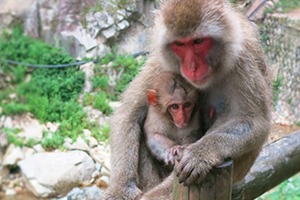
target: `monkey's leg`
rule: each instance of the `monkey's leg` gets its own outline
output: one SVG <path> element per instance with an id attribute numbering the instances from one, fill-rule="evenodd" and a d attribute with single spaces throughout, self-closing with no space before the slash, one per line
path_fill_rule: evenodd
<path id="1" fill-rule="evenodd" d="M 161 183 L 146 193 L 144 194 L 141 200 L 172 200 L 173 184 L 174 175 L 172 171 L 171 175 L 170 175 Z"/>
<path id="2" fill-rule="evenodd" d="M 162 182 L 162 177 L 163 175 L 159 172 L 163 169 L 158 169 L 160 168 L 158 164 L 154 159 L 154 158 L 151 154 L 146 145 L 146 142 L 143 140 L 141 143 L 139 155 L 139 166 L 138 170 L 139 176 L 138 188 L 144 192 L 145 192 Z"/>

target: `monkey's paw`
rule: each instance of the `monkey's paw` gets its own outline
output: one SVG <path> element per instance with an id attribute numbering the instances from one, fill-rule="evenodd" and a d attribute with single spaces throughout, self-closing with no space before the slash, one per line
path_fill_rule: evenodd
<path id="1" fill-rule="evenodd" d="M 178 164 L 176 169 L 177 171 L 177 175 L 179 178 L 179 182 L 188 185 L 195 183 L 200 183 L 207 175 L 212 168 L 222 163 L 222 159 L 218 158 L 216 152 L 212 152 L 207 148 L 199 146 L 200 145 L 193 144 L 188 147 L 183 153 L 182 157 Z"/>
<path id="2" fill-rule="evenodd" d="M 168 149 L 166 154 L 165 163 L 168 165 L 173 165 L 175 164 L 175 160 L 180 160 L 182 156 L 183 151 L 185 148 L 185 146 L 177 145 L 174 146 Z"/>

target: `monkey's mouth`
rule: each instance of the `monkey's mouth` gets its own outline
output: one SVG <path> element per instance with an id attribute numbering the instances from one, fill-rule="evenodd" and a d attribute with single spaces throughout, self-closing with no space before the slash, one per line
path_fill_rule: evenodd
<path id="1" fill-rule="evenodd" d="M 178 128 L 182 129 L 187 127 L 187 123 L 185 124 L 179 124 L 175 123 L 175 124 Z"/>
<path id="2" fill-rule="evenodd" d="M 200 79 L 192 80 L 192 82 L 196 85 L 200 85 L 198 86 L 205 84 L 209 79 L 211 75 L 211 73 L 208 73 L 207 75 Z"/>

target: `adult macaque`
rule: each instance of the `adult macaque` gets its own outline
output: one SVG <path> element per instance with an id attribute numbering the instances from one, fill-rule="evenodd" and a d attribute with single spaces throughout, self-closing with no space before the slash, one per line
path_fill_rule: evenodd
<path id="1" fill-rule="evenodd" d="M 202 181 L 213 167 L 222 164 L 226 158 L 231 157 L 234 162 L 234 182 L 240 180 L 246 175 L 257 156 L 270 130 L 271 84 L 267 77 L 270 72 L 269 68 L 266 64 L 265 57 L 255 30 L 245 16 L 233 10 L 230 4 L 224 0 L 170 0 L 162 2 L 156 15 L 153 33 L 152 51 L 147 62 L 142 71 L 135 79 L 124 94 L 123 104 L 114 114 L 111 121 L 111 133 L 110 137 L 112 152 L 112 159 L 111 184 L 106 193 L 105 199 L 139 199 L 142 195 L 144 199 L 171 199 L 172 187 L 172 179 L 170 175 L 163 183 L 158 174 L 153 159 L 145 149 L 145 137 L 142 128 L 148 111 L 146 90 L 151 87 L 155 76 L 164 71 L 169 71 L 180 74 L 197 88 L 204 93 L 200 96 L 203 118 L 205 135 L 198 141 L 188 146 L 184 151 L 176 170 L 180 181 L 186 184 L 190 184 Z"/>
<path id="2" fill-rule="evenodd" d="M 168 165 L 175 165 L 175 159 L 179 160 L 185 147 L 196 141 L 202 136 L 199 124 L 199 109 L 195 108 L 198 92 L 195 87 L 188 83 L 184 78 L 177 74 L 165 72 L 159 75 L 154 81 L 152 89 L 148 91 L 148 100 L 150 105 L 144 126 L 144 130 L 146 137 L 146 142 L 151 152 L 159 161 L 163 161 Z"/>

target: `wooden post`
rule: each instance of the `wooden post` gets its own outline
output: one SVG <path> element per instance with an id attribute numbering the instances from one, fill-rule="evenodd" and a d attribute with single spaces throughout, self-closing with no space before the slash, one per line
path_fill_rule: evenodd
<path id="1" fill-rule="evenodd" d="M 198 185 L 183 186 L 183 184 L 179 184 L 178 178 L 175 171 L 174 175 L 173 196 L 173 200 L 231 200 L 232 184 L 232 177 L 233 161 L 229 160 L 224 164 L 214 168 L 204 181 Z"/>

